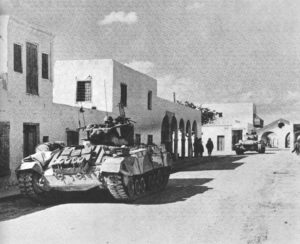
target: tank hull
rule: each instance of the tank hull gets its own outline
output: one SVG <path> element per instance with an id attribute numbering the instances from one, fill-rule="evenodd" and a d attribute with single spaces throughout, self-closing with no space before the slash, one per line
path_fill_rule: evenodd
<path id="1" fill-rule="evenodd" d="M 35 201 L 44 202 L 51 198 L 54 191 L 64 192 L 77 191 L 87 191 L 93 188 L 108 190 L 116 200 L 127 201 L 133 201 L 150 193 L 161 190 L 166 186 L 170 174 L 172 162 L 169 153 L 162 148 L 155 146 L 144 148 L 112 147 L 104 145 L 94 145 L 87 147 L 80 146 L 72 147 L 68 147 L 52 152 L 48 158 L 41 156 L 44 152 L 40 152 L 24 159 L 21 165 L 16 171 L 19 182 L 20 189 L 23 194 Z"/>

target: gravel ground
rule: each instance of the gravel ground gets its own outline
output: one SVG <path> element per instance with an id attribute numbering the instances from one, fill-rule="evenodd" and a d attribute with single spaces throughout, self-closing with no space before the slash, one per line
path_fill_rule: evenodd
<path id="1" fill-rule="evenodd" d="M 0 243 L 73 243 L 202 243 L 206 244 L 213 243 L 227 244 L 242 243 L 252 244 L 259 243 L 281 244 L 300 243 L 300 158 L 286 151 L 263 154 L 251 154 L 243 156 L 228 156 L 215 158 L 206 163 L 188 167 L 179 172 L 172 174 L 168 185 L 165 191 L 141 199 L 132 204 L 115 203 L 109 196 L 94 197 L 99 193 L 91 192 L 83 196 L 79 194 L 70 196 L 72 203 L 67 203 L 54 206 L 41 206 L 19 197 L 13 197 L 0 201 Z"/>

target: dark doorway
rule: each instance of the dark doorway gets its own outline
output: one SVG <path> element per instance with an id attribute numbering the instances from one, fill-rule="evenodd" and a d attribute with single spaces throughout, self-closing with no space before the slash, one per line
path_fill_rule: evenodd
<path id="1" fill-rule="evenodd" d="M 242 140 L 242 135 L 243 131 L 241 130 L 232 130 L 232 149 L 233 149 L 235 144 L 239 142 L 239 140 Z"/>
<path id="2" fill-rule="evenodd" d="M 26 43 L 26 91 L 28 94 L 37 95 L 38 95 L 38 56 L 37 45 L 30 43 Z"/>
<path id="3" fill-rule="evenodd" d="M 28 123 L 24 123 L 23 126 L 23 130 L 24 142 L 23 146 L 24 152 L 23 150 L 24 157 L 26 157 L 34 153 L 35 153 L 35 148 L 39 143 L 39 124 Z"/>
<path id="4" fill-rule="evenodd" d="M 9 136 L 10 126 L 9 122 L 0 122 L 0 176 L 10 175 L 10 170 L 9 166 L 10 164 L 9 158 L 10 154 L 9 147 Z"/>
<path id="5" fill-rule="evenodd" d="M 67 136 L 67 146 L 78 145 L 79 143 L 79 133 L 76 131 L 68 130 L 67 132 L 66 130 Z"/>

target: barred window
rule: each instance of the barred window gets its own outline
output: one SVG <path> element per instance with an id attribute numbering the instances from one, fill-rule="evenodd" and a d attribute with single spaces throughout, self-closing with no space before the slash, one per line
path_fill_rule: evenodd
<path id="1" fill-rule="evenodd" d="M 21 73 L 22 73 L 23 69 L 22 71 L 22 49 L 21 45 L 15 44 L 14 45 L 14 71 Z"/>
<path id="2" fill-rule="evenodd" d="M 47 79 L 49 78 L 49 65 L 48 54 L 42 53 L 42 78 Z"/>
<path id="3" fill-rule="evenodd" d="M 91 81 L 78 81 L 77 83 L 77 87 L 76 100 L 77 102 L 90 101 L 91 101 Z"/>

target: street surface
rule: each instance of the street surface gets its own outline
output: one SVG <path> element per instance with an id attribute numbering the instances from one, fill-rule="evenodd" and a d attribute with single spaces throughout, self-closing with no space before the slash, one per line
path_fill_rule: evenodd
<path id="1" fill-rule="evenodd" d="M 15 243 L 29 244 L 40 243 L 73 243 L 177 243 L 232 244 L 239 243 L 256 244 L 260 243 L 279 244 L 300 244 L 300 157 L 286 151 L 262 153 L 239 156 L 228 156 L 220 157 L 204 164 L 189 167 L 180 172 L 172 174 L 168 186 L 163 192 L 143 198 L 132 204 L 117 203 L 105 196 L 98 199 L 92 196 L 79 196 L 71 203 L 67 203 L 54 206 L 40 206 L 20 197 L 11 198 L 0 201 L 0 244 Z"/>

